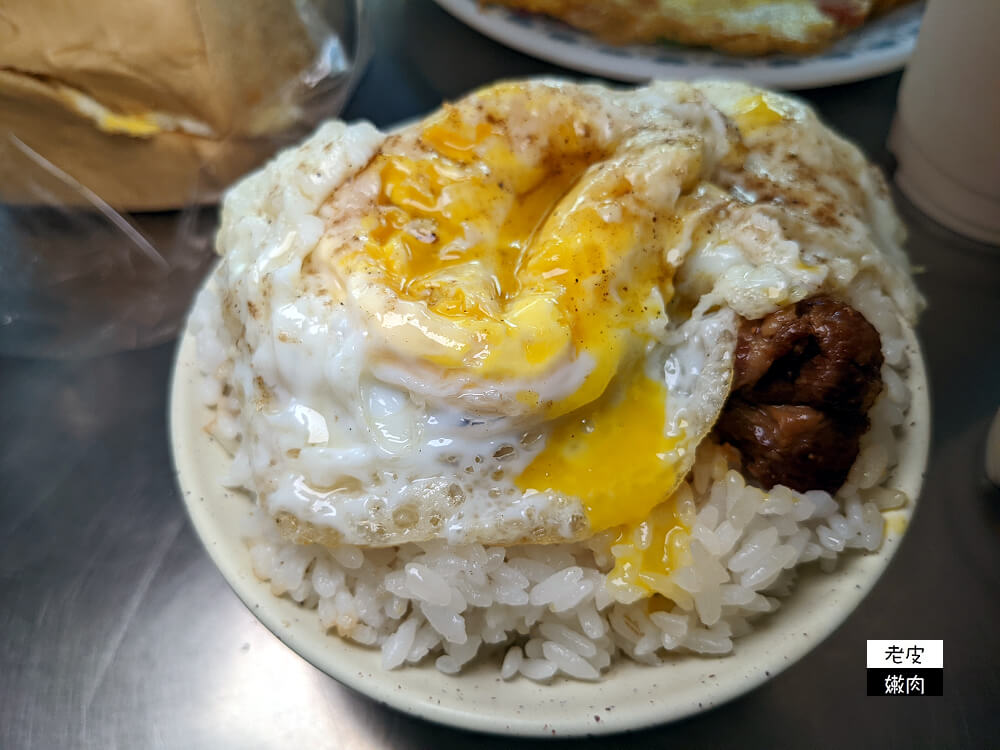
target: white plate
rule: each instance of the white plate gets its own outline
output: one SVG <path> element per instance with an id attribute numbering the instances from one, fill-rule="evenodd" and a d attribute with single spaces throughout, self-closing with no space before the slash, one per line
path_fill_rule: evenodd
<path id="1" fill-rule="evenodd" d="M 495 6 L 480 6 L 478 0 L 435 0 L 439 5 L 460 20 L 483 34 L 524 53 L 576 70 L 624 81 L 645 81 L 653 78 L 691 80 L 708 78 L 742 80 L 768 87 L 795 89 L 844 83 L 883 74 L 901 68 L 912 53 L 920 26 L 923 3 L 902 7 L 861 27 L 815 56 L 773 55 L 755 58 L 740 58 L 705 49 L 673 44 L 647 45 L 611 45 L 546 17 L 521 13 Z"/>
<path id="2" fill-rule="evenodd" d="M 186 331 L 179 346 L 171 390 L 170 427 L 174 462 L 183 497 L 194 526 L 215 564 L 244 603 L 275 635 L 312 664 L 343 683 L 385 704 L 425 719 L 480 731 L 539 736 L 609 733 L 660 724 L 704 711 L 742 694 L 770 679 L 818 645 L 851 613 L 876 582 L 898 547 L 919 494 L 927 459 L 930 419 L 926 376 L 917 341 L 909 333 L 908 348 L 912 363 L 909 381 L 914 395 L 901 457 L 893 483 L 914 499 L 905 509 L 889 513 L 888 534 L 877 554 L 849 553 L 842 557 L 835 572 L 825 575 L 811 567 L 805 570 L 792 594 L 777 612 L 758 620 L 754 632 L 735 641 L 735 653 L 719 658 L 679 655 L 658 668 L 625 661 L 614 666 L 601 683 L 586 683 L 561 679 L 542 685 L 520 677 L 507 683 L 499 678 L 499 656 L 455 676 L 442 675 L 431 663 L 389 672 L 380 668 L 380 652 L 326 634 L 314 610 L 306 610 L 288 598 L 278 598 L 252 572 L 249 554 L 238 533 L 253 504 L 245 494 L 225 490 L 219 482 L 229 465 L 229 454 L 202 429 L 209 414 L 198 398 L 199 375 L 194 337 Z M 859 649 L 857 665 L 863 664 L 864 654 Z"/>

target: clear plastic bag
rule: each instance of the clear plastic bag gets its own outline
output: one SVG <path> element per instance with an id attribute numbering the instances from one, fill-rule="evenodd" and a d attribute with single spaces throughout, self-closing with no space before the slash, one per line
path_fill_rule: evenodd
<path id="1" fill-rule="evenodd" d="M 146 76 L 140 59 L 123 75 L 110 50 L 105 61 L 91 48 L 86 59 L 68 64 L 65 77 L 53 76 L 45 66 L 59 60 L 60 50 L 80 45 L 80 32 L 72 28 L 45 53 L 38 70 L 25 69 L 16 43 L 0 39 L 0 123 L 0 354 L 53 357 L 83 357 L 155 345 L 176 335 L 191 298 L 212 263 L 218 199 L 228 185 L 341 110 L 369 56 L 362 0 L 175 0 L 157 5 L 147 20 L 137 9 L 123 26 L 139 21 L 155 27 L 163 5 L 195 12 L 198 20 L 190 39 L 163 36 L 146 44 L 170 45 L 171 64 L 176 67 L 190 57 L 206 80 L 180 79 L 177 85 L 161 70 Z M 46 0 L 14 0 L 4 13 L 19 24 L 22 37 L 37 32 L 30 25 L 65 6 Z M 189 102 L 142 111 L 130 99 L 185 100 Z M 85 4 L 91 13 L 116 14 L 119 3 Z M 103 63 L 119 77 L 110 84 L 97 74 Z M 115 24 L 115 19 L 105 17 L 94 28 Z M 249 85 L 256 68 L 261 85 Z M 35 53 L 22 43 L 25 58 Z"/>

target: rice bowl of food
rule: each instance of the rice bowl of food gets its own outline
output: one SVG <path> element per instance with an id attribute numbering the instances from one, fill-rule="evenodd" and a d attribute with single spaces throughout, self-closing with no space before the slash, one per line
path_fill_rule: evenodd
<path id="1" fill-rule="evenodd" d="M 888 562 L 914 509 L 926 459 L 929 423 L 925 375 L 912 327 L 922 304 L 901 248 L 903 231 L 878 172 L 798 101 L 740 84 L 655 84 L 631 91 L 553 81 L 522 81 L 485 88 L 390 136 L 363 124 L 332 123 L 230 191 L 217 245 L 222 259 L 195 304 L 179 351 L 170 410 L 175 463 L 192 520 L 226 578 L 265 624 L 317 667 L 382 701 L 432 719 L 472 728 L 532 734 L 614 731 L 678 718 L 740 694 L 805 653 L 852 611 Z"/>

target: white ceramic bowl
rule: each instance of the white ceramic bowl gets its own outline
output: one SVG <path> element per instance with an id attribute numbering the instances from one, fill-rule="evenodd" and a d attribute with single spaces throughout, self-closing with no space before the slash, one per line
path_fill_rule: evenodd
<path id="1" fill-rule="evenodd" d="M 887 534 L 882 548 L 876 554 L 846 553 L 833 573 L 823 574 L 813 566 L 805 568 L 794 591 L 777 612 L 757 620 L 754 632 L 735 641 L 735 653 L 720 658 L 679 654 L 658 668 L 625 661 L 615 664 L 600 683 L 590 683 L 561 679 L 542 685 L 520 677 L 507 682 L 498 678 L 500 654 L 488 661 L 482 659 L 455 677 L 438 673 L 430 659 L 420 666 L 383 672 L 378 649 L 365 648 L 326 633 L 314 610 L 304 609 L 289 598 L 272 596 L 268 584 L 255 578 L 248 552 L 238 534 L 253 504 L 247 494 L 225 490 L 219 482 L 229 466 L 229 455 L 202 429 L 209 415 L 198 399 L 199 374 L 194 337 L 186 332 L 180 343 L 173 377 L 170 408 L 171 443 L 178 479 L 189 515 L 208 552 L 233 589 L 264 625 L 301 656 L 337 680 L 389 706 L 432 721 L 487 732 L 540 736 L 610 733 L 664 723 L 703 711 L 739 696 L 778 674 L 819 644 L 854 610 L 878 579 L 896 551 L 914 509 L 927 462 L 930 418 L 926 374 L 917 339 L 908 331 L 908 351 L 912 365 L 909 376 L 913 397 L 901 458 L 891 483 L 913 498 L 906 508 L 888 513 Z"/>

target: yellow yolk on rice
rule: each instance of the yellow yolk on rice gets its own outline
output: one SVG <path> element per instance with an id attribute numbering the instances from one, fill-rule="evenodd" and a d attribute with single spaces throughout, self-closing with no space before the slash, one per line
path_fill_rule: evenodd
<path id="1" fill-rule="evenodd" d="M 688 596 L 669 578 L 669 574 L 690 562 L 688 518 L 694 514 L 693 502 L 689 494 L 683 497 L 677 493 L 651 511 L 643 520 L 623 526 L 619 531 L 611 548 L 616 563 L 606 578 L 611 588 L 637 588 L 648 594 L 658 593 L 674 601 L 683 600 Z"/>

